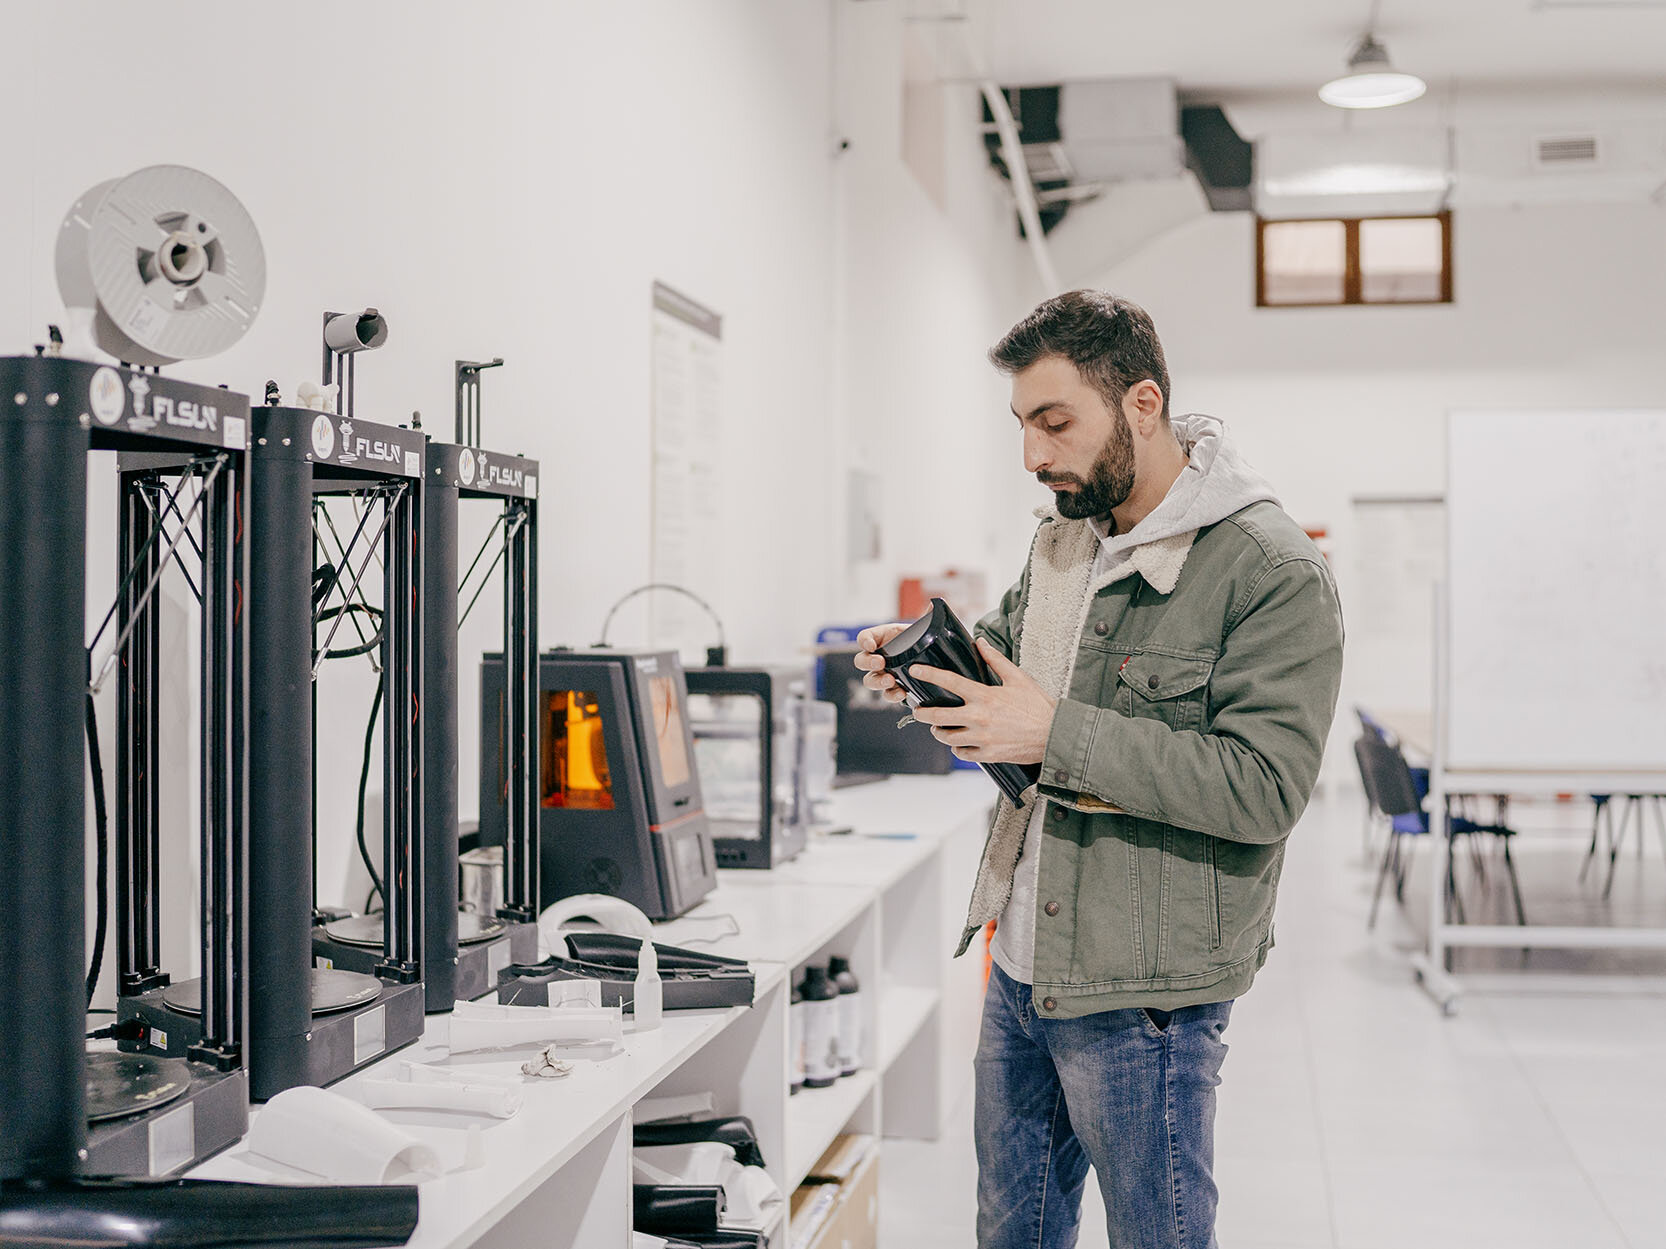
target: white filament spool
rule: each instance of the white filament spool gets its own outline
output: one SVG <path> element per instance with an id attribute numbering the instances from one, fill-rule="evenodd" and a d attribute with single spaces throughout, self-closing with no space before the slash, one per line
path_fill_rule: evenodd
<path id="1" fill-rule="evenodd" d="M 92 333 L 97 347 L 124 362 L 155 366 L 213 355 L 232 347 L 251 327 L 264 295 L 266 268 L 263 248 L 252 218 L 227 188 L 206 174 L 183 166 L 157 165 L 97 185 L 81 196 L 63 221 L 54 256 L 59 289 L 67 307 L 93 310 Z"/>

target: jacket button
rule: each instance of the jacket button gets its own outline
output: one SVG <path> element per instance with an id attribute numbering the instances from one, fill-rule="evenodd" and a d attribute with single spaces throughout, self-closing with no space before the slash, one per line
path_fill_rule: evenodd
<path id="1" fill-rule="evenodd" d="M 1159 688 L 1161 682 L 1158 675 L 1153 674 L 1148 677 L 1148 688 L 1154 691 Z"/>
<path id="2" fill-rule="evenodd" d="M 1106 622 L 1100 621 L 1095 624 L 1094 629 L 1096 635 L 1102 637 L 1107 635 L 1109 631 L 1109 627 Z"/>
<path id="3" fill-rule="evenodd" d="M 1050 917 L 1056 916 L 1059 912 L 1059 904 L 1055 901 L 1050 901 L 1044 907 L 1045 913 Z"/>
<path id="4" fill-rule="evenodd" d="M 1069 772 L 1064 769 L 1059 769 L 1054 772 L 1055 781 L 1062 784 L 1068 780 Z"/>
<path id="5" fill-rule="evenodd" d="M 1052 997 L 1046 997 L 1042 1003 L 1043 1009 L 1050 1011 L 1056 1010 L 1057 1005 L 1056 1000 Z"/>
<path id="6" fill-rule="evenodd" d="M 1055 807 L 1053 811 L 1053 819 L 1060 822 L 1066 818 L 1066 809 L 1062 807 Z"/>

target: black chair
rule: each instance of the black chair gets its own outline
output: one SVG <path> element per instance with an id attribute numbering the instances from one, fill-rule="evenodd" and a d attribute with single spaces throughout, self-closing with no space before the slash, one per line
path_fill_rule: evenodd
<path id="1" fill-rule="evenodd" d="M 1430 830 L 1430 819 L 1423 805 L 1425 797 L 1399 748 L 1369 731 L 1356 741 L 1353 749 L 1370 805 L 1389 820 L 1390 836 L 1377 877 L 1367 929 L 1374 928 L 1382 890 L 1391 871 L 1395 874 L 1397 899 L 1403 902 L 1405 869 L 1399 846 L 1403 837 L 1426 835 Z M 1520 888 L 1508 842 L 1516 831 L 1500 823 L 1483 824 L 1448 811 L 1445 830 L 1455 849 L 1457 837 L 1489 833 L 1499 841 L 1519 923 L 1526 924 Z M 1454 855 L 1447 856 L 1446 896 L 1460 923 L 1467 922 L 1455 883 Z"/>
<path id="2" fill-rule="evenodd" d="M 1645 834 L 1645 810 L 1653 809 L 1660 824 L 1663 852 L 1666 849 L 1666 796 L 1655 794 L 1624 794 L 1625 804 L 1616 827 L 1614 811 L 1622 794 L 1592 794 L 1593 820 L 1591 840 L 1578 879 L 1582 883 L 1599 852 L 1599 833 L 1605 832 L 1608 867 L 1602 895 L 1605 902 L 1611 896 L 1618 856 L 1634 820 L 1638 837 L 1637 848 L 1638 858 L 1642 859 Z"/>

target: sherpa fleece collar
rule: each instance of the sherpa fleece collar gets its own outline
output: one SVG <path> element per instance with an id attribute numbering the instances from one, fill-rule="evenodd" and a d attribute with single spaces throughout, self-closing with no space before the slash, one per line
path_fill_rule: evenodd
<path id="1" fill-rule="evenodd" d="M 1092 580 L 1089 589 L 1092 593 L 1136 572 L 1160 593 L 1169 594 L 1174 590 L 1198 531 L 1194 529 L 1186 532 L 1130 548 L 1118 563 Z M 1086 520 L 1066 520 L 1053 506 L 1035 508 L 1037 519 L 1059 525 L 1078 525 L 1092 532 L 1092 528 Z"/>

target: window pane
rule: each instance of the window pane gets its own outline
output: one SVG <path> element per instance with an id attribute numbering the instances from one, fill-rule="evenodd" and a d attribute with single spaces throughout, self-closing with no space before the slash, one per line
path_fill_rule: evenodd
<path id="1" fill-rule="evenodd" d="M 1263 238 L 1265 273 L 1263 287 L 1265 304 L 1339 303 L 1344 299 L 1346 262 L 1345 226 L 1340 220 L 1274 222 L 1265 224 Z"/>
<path id="2" fill-rule="evenodd" d="M 1435 218 L 1365 220 L 1360 223 L 1361 300 L 1365 302 L 1439 301 L 1442 297 L 1443 238 L 1441 221 Z"/>

